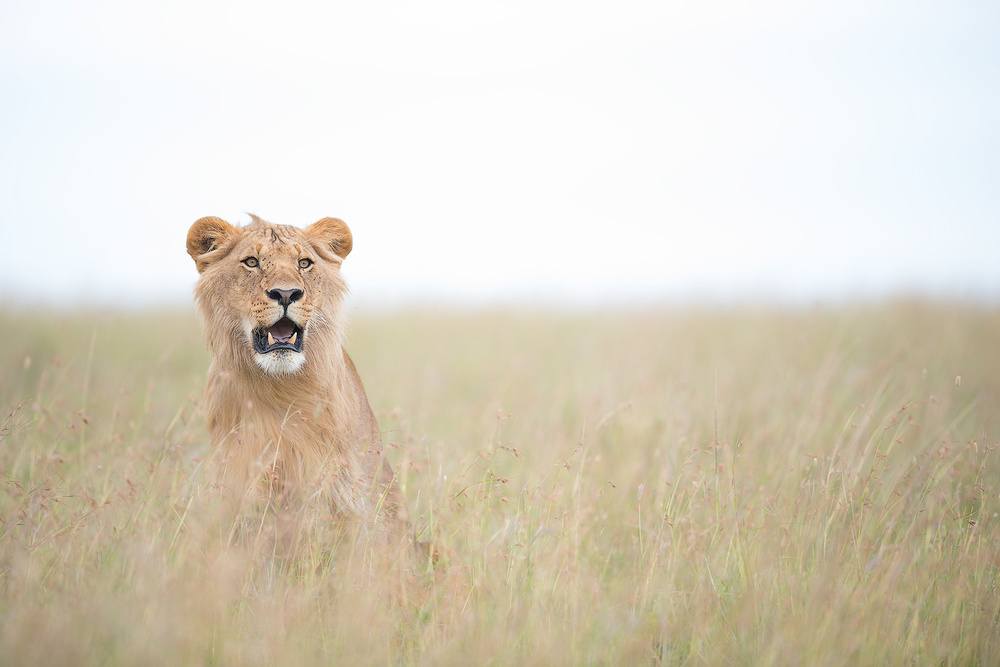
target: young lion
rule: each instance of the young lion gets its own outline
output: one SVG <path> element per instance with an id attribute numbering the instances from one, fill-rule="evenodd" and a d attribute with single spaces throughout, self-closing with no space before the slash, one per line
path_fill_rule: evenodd
<path id="1" fill-rule="evenodd" d="M 284 507 L 319 504 L 383 538 L 403 536 L 407 522 L 406 506 L 383 452 L 377 423 L 354 365 L 343 348 L 345 283 L 339 268 L 353 246 L 349 227 L 340 219 L 324 218 L 304 229 L 269 223 L 254 216 L 251 224 L 242 228 L 215 217 L 200 218 L 189 230 L 186 246 L 200 274 L 195 293 L 204 335 L 214 358 L 208 373 L 206 407 L 216 479 L 240 502 L 264 502 Z"/>

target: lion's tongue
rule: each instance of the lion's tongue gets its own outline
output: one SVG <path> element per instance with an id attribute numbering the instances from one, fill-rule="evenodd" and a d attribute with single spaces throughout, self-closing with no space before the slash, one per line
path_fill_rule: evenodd
<path id="1" fill-rule="evenodd" d="M 292 322 L 284 317 L 266 331 L 277 341 L 282 342 L 287 341 L 292 335 L 294 332 L 294 326 Z"/>

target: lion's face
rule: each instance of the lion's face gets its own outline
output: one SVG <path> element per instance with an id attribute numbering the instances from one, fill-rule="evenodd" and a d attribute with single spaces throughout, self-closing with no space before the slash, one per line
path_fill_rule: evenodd
<path id="1" fill-rule="evenodd" d="M 353 244 L 347 224 L 333 218 L 326 218 L 305 229 L 271 224 L 254 217 L 254 222 L 245 228 L 235 227 L 217 218 L 202 218 L 193 225 L 188 235 L 187 247 L 201 274 L 195 291 L 207 340 L 217 357 L 235 357 L 233 361 L 251 361 L 266 373 L 273 375 L 296 373 L 306 362 L 314 344 L 338 322 L 346 286 L 339 269 Z"/>

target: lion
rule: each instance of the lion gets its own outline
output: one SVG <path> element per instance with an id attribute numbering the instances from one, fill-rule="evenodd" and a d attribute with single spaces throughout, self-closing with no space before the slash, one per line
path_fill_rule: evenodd
<path id="1" fill-rule="evenodd" d="M 409 526 L 406 506 L 383 450 L 378 425 L 355 366 L 343 347 L 345 283 L 340 267 L 354 246 L 351 231 L 340 218 L 324 218 L 303 229 L 270 223 L 252 215 L 252 223 L 241 228 L 216 217 L 202 217 L 189 228 L 186 246 L 200 274 L 194 292 L 203 333 L 213 357 L 207 376 L 206 411 L 212 446 L 212 467 L 217 485 L 225 489 L 245 508 L 248 500 L 282 508 L 322 505 L 336 518 L 347 519 L 365 528 L 365 534 L 401 538 Z"/>

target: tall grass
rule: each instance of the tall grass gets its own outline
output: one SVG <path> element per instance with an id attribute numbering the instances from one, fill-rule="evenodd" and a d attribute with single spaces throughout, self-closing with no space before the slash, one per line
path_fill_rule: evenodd
<path id="1" fill-rule="evenodd" d="M 0 358 L 0 658 L 3 664 L 498 664 L 1000 664 L 1000 509 L 1000 313 L 979 306 L 900 302 L 840 308 L 616 311 L 579 314 L 503 311 L 356 315 L 348 341 L 407 496 L 416 533 L 451 551 L 452 562 L 427 572 L 417 563 L 382 570 L 357 557 L 350 544 L 317 532 L 293 563 L 233 541 L 202 464 L 208 448 L 200 398 L 208 361 L 192 313 L 2 316 L 7 339 Z"/>

